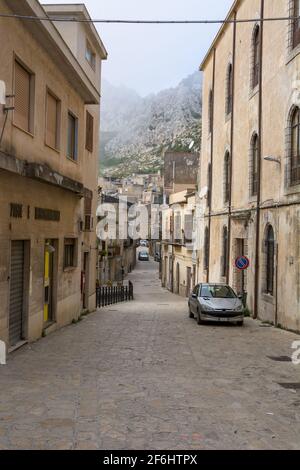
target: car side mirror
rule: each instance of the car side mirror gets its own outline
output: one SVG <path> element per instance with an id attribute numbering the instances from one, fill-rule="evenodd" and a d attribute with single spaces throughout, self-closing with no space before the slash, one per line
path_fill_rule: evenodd
<path id="1" fill-rule="evenodd" d="M 196 294 L 192 294 L 192 298 L 197 299 L 197 295 Z"/>

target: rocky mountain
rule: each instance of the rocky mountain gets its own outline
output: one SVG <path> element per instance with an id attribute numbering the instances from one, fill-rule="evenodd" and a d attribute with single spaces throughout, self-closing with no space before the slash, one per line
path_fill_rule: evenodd
<path id="1" fill-rule="evenodd" d="M 200 151 L 201 113 L 201 74 L 197 72 L 181 81 L 177 88 L 171 88 L 143 98 L 133 91 L 124 87 L 115 87 L 104 80 L 102 88 L 101 141 L 100 164 L 101 173 L 107 176 L 124 176 L 134 173 L 155 172 L 161 168 L 165 150 L 170 149 L 188 151 Z"/>

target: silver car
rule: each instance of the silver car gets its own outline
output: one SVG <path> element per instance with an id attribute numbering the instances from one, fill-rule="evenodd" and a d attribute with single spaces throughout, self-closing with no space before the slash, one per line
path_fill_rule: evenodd
<path id="1" fill-rule="evenodd" d="M 188 301 L 190 319 L 196 317 L 198 324 L 200 324 L 205 321 L 222 322 L 228 322 L 235 323 L 242 327 L 244 320 L 244 308 L 241 297 L 238 297 L 230 286 L 222 284 L 200 284 L 195 287 Z"/>

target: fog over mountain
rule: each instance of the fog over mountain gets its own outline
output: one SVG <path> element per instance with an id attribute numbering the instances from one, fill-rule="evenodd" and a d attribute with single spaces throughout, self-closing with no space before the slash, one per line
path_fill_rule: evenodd
<path id="1" fill-rule="evenodd" d="M 136 92 L 125 87 L 116 87 L 104 80 L 102 86 L 101 142 L 100 168 L 103 174 L 115 176 L 152 171 L 157 171 L 161 168 L 164 151 L 168 149 L 200 151 L 201 115 L 201 75 L 198 71 L 185 79 L 181 81 L 177 87 L 164 90 L 157 94 L 150 95 L 144 98 L 140 97 Z"/>

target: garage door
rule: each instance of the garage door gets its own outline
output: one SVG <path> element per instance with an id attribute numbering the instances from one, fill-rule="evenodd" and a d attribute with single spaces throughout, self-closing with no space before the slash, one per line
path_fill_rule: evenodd
<path id="1" fill-rule="evenodd" d="M 10 288 L 10 299 L 9 322 L 9 341 L 11 347 L 15 345 L 23 338 L 23 311 L 24 289 L 24 241 L 12 241 L 11 250 L 11 265 Z"/>

